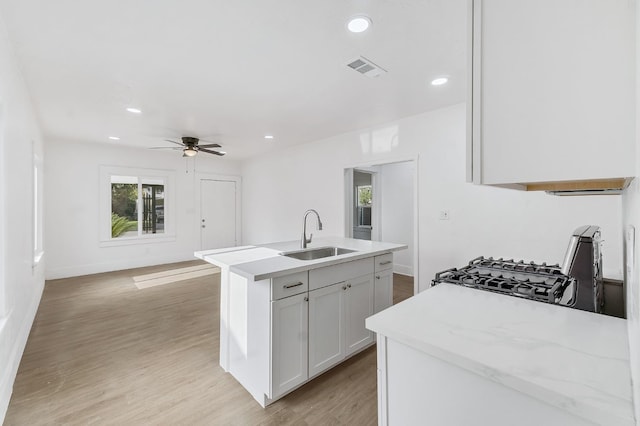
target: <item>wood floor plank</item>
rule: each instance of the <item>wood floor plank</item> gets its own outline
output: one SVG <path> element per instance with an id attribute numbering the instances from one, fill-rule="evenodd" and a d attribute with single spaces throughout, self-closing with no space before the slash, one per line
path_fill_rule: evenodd
<path id="1" fill-rule="evenodd" d="M 48 281 L 20 366 L 4 425 L 143 425 L 375 425 L 377 420 L 375 347 L 367 349 L 263 410 L 232 376 L 223 372 L 218 364 L 219 336 L 219 274 L 200 277 L 138 291 L 131 280 L 133 276 L 161 272 L 164 267 L 151 267 Z M 394 275 L 394 303 L 410 296 L 413 290 L 413 278 Z M 165 269 L 200 264 L 196 261 L 164 266 Z"/>

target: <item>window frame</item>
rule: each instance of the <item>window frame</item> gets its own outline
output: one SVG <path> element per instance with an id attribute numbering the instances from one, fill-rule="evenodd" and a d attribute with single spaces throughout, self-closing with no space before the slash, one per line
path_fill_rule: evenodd
<path id="1" fill-rule="evenodd" d="M 32 225 L 33 263 L 33 267 L 37 266 L 44 256 L 44 243 L 43 228 L 44 224 L 43 211 L 43 199 L 44 195 L 43 186 L 44 181 L 43 176 L 43 159 L 38 155 L 34 153 L 33 160 L 33 183 L 32 187 L 33 191 L 32 206 Z"/>
<path id="2" fill-rule="evenodd" d="M 99 223 L 100 229 L 100 247 L 120 246 L 138 244 L 148 244 L 175 241 L 175 211 L 174 207 L 175 193 L 175 172 L 171 170 L 138 168 L 102 165 L 100 169 L 100 219 Z M 141 187 L 143 180 L 162 180 L 164 184 L 164 232 L 124 237 L 111 237 L 111 214 L 112 210 L 111 199 L 111 176 L 129 176 L 137 178 L 138 186 Z M 140 203 L 141 192 L 138 196 L 138 203 Z M 140 212 L 141 206 L 137 206 Z"/>

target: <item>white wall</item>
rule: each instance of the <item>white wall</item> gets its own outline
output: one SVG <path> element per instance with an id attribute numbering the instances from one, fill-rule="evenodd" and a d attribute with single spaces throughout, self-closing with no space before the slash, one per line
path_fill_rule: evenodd
<path id="1" fill-rule="evenodd" d="M 531 193 L 473 185 L 465 182 L 465 104 L 459 104 L 452 107 L 407 118 L 371 129 L 365 129 L 294 147 L 243 162 L 243 243 L 259 243 L 299 239 L 303 212 L 309 208 L 318 209 L 325 229 L 317 235 L 344 235 L 343 169 L 361 164 L 372 164 L 418 158 L 419 260 L 419 286 L 425 290 L 437 271 L 463 265 L 476 256 L 503 256 L 536 261 L 561 262 L 572 231 L 580 225 L 589 224 L 601 225 L 606 242 L 603 265 L 605 277 L 622 278 L 621 196 L 554 197 L 541 193 Z M 450 221 L 438 221 L 439 210 L 450 210 Z"/>
<path id="2" fill-rule="evenodd" d="M 381 240 L 391 242 L 407 244 L 409 249 L 398 252 L 394 255 L 394 272 L 406 275 L 413 276 L 414 238 L 414 199 L 414 162 L 401 162 L 381 165 L 379 174 L 381 206 Z"/>
<path id="3" fill-rule="evenodd" d="M 640 256 L 638 252 L 640 233 L 640 187 L 637 177 L 623 195 L 623 223 L 625 233 L 629 226 L 635 227 L 635 244 L 633 248 L 626 246 L 624 251 L 633 250 L 634 255 L 632 261 L 624 265 L 628 266 L 625 272 L 626 300 L 626 309 L 630 351 L 632 378 L 637 421 L 640 426 L 640 276 Z M 636 175 L 640 176 L 640 162 L 639 160 Z M 640 143 L 638 143 L 636 151 L 640 151 Z"/>
<path id="4" fill-rule="evenodd" d="M 197 172 L 224 175 L 239 175 L 239 165 L 227 158 L 210 158 L 203 155 L 195 157 L 195 174 L 193 159 L 184 159 L 177 151 L 155 151 L 103 144 L 78 143 L 57 141 L 53 142 L 48 141 L 46 148 L 47 157 L 45 175 L 47 184 L 46 199 L 47 279 L 67 277 L 193 259 L 193 252 L 200 249 L 200 242 L 196 195 L 199 187 L 195 177 Z M 176 211 L 176 241 L 110 247 L 100 247 L 99 222 L 99 171 L 100 165 L 170 170 L 175 171 L 176 193 L 175 203 Z"/>
<path id="5" fill-rule="evenodd" d="M 629 225 L 635 229 L 635 243 L 633 247 L 625 246 L 625 254 L 632 249 L 634 256 L 626 262 L 628 256 L 625 256 L 626 314 L 627 312 L 632 379 L 636 419 L 636 424 L 640 426 L 640 257 L 638 240 L 640 236 L 640 184 L 638 180 L 640 176 L 640 79 L 636 79 L 636 177 L 623 196 L 623 232 L 627 232 Z M 640 68 L 640 7 L 636 7 L 636 77 Z"/>
<path id="6" fill-rule="evenodd" d="M 45 255 L 38 265 L 34 265 L 33 221 L 33 155 L 43 155 L 43 145 L 38 122 L 25 84 L 9 43 L 4 24 L 0 23 L 0 300 L 0 424 L 4 417 L 10 398 L 15 377 L 26 342 L 43 291 Z"/>

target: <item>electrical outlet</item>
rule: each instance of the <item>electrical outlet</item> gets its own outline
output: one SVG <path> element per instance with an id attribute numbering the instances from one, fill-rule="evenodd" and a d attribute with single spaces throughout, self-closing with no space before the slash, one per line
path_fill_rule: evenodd
<path id="1" fill-rule="evenodd" d="M 441 210 L 439 214 L 439 220 L 449 220 L 450 218 L 450 214 L 448 210 Z"/>

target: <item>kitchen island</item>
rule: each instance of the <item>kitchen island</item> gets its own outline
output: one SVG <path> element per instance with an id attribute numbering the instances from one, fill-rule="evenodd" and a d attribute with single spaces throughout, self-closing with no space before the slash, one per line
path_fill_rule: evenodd
<path id="1" fill-rule="evenodd" d="M 220 314 L 220 365 L 226 371 L 231 373 L 263 407 L 269 404 L 374 343 L 374 334 L 365 328 L 365 318 L 392 305 L 392 280 L 393 252 L 407 248 L 407 245 L 335 237 L 318 239 L 305 250 L 300 250 L 300 241 L 291 241 L 255 246 L 236 247 L 195 252 L 195 256 L 221 268 Z M 304 259 L 313 253 L 334 253 L 325 257 Z"/>
<path id="2" fill-rule="evenodd" d="M 367 319 L 367 328 L 377 333 L 379 425 L 417 425 L 428 424 L 453 426 L 470 424 L 500 426 L 515 425 L 575 426 L 582 425 L 635 426 L 632 402 L 626 320 L 450 284 L 440 284 Z"/>

